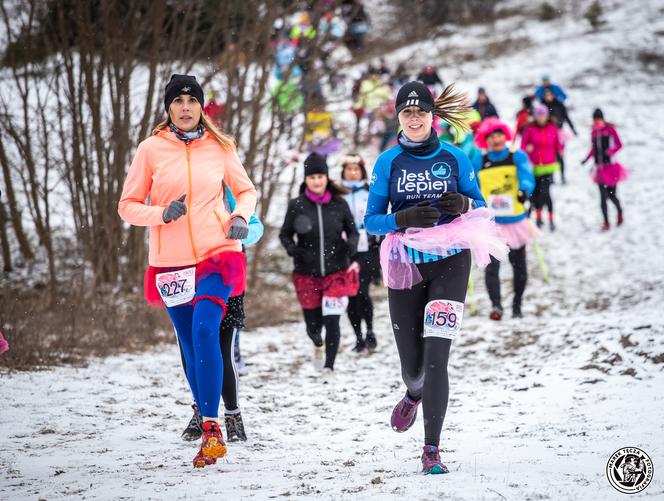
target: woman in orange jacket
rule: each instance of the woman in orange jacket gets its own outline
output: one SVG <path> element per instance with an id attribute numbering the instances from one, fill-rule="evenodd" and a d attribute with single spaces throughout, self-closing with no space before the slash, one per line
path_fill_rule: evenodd
<path id="1" fill-rule="evenodd" d="M 248 222 L 255 209 L 256 191 L 238 157 L 232 138 L 218 130 L 202 110 L 204 94 L 195 77 L 188 75 L 173 75 L 165 90 L 164 104 L 168 117 L 153 130 L 152 136 L 140 143 L 126 178 L 118 209 L 120 216 L 129 224 L 149 227 L 149 263 L 144 280 L 144 295 L 151 304 L 165 305 L 173 323 L 186 361 L 186 375 L 195 401 L 203 417 L 202 445 L 194 459 L 195 468 L 213 464 L 227 452 L 218 421 L 218 410 L 222 384 L 223 364 L 218 336 L 220 323 L 225 313 L 228 296 L 242 293 L 246 276 L 246 265 L 240 242 L 248 233 Z M 229 213 L 224 206 L 224 184 L 228 186 L 236 199 L 235 209 Z"/>

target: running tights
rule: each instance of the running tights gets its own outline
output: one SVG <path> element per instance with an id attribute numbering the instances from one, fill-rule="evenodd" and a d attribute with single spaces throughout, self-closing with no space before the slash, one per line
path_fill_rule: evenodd
<path id="1" fill-rule="evenodd" d="M 388 289 L 390 315 L 401 364 L 402 378 L 412 399 L 422 399 L 426 445 L 438 446 L 448 403 L 449 387 L 447 367 L 451 343 L 450 339 L 435 337 L 423 337 L 424 310 L 430 300 L 445 299 L 464 303 L 470 273 L 471 257 L 468 249 L 439 261 L 416 265 L 424 280 L 409 289 L 400 290 Z"/>
<path id="2" fill-rule="evenodd" d="M 348 317 L 358 340 L 362 340 L 362 334 L 361 325 L 363 320 L 366 322 L 367 332 L 373 332 L 373 304 L 369 292 L 371 281 L 371 273 L 363 273 L 361 269 L 359 277 L 359 289 L 356 296 L 350 296 L 347 311 Z"/>
<path id="3" fill-rule="evenodd" d="M 241 310 L 241 296 L 229 298 L 227 302 L 227 313 L 221 323 L 219 330 L 219 343 L 221 351 L 223 370 L 221 393 L 221 397 L 223 401 L 226 414 L 239 412 L 239 403 L 238 399 L 239 391 L 239 379 L 236 366 L 236 360 L 234 346 L 237 342 L 242 327 L 238 323 L 236 318 L 233 313 L 238 309 L 238 302 Z M 180 343 L 180 349 L 182 364 L 186 375 L 187 372 L 187 361 Z"/>
<path id="4" fill-rule="evenodd" d="M 550 187 L 553 182 L 553 174 L 546 174 L 535 178 L 535 186 L 532 199 L 535 209 L 541 210 L 545 205 L 548 210 L 549 214 L 553 214 L 553 206 L 550 191 Z"/>
<path id="5" fill-rule="evenodd" d="M 203 299 L 192 306 L 188 304 L 166 308 L 176 331 L 185 362 L 185 373 L 196 403 L 203 417 L 218 417 L 218 412 L 222 383 L 223 364 L 219 340 L 219 328 L 224 312 L 220 305 L 208 299 Z M 204 278 L 197 284 L 196 297 L 205 296 L 214 296 L 226 301 L 230 294 L 232 287 L 224 284 L 221 275 L 213 274 Z"/>
<path id="6" fill-rule="evenodd" d="M 609 225 L 608 214 L 607 199 L 610 199 L 615 206 L 617 210 L 619 215 L 622 214 L 622 210 L 620 202 L 617 197 L 616 192 L 616 186 L 610 186 L 599 184 L 599 187 L 601 199 L 601 208 L 605 224 Z"/>
<path id="7" fill-rule="evenodd" d="M 322 315 L 322 307 L 310 309 L 303 309 L 307 333 L 313 342 L 315 346 L 319 347 L 325 345 L 326 358 L 324 367 L 333 369 L 340 342 L 340 315 Z M 325 341 L 324 343 L 321 334 L 323 326 L 325 329 Z"/>
<path id="8" fill-rule="evenodd" d="M 510 249 L 508 256 L 513 270 L 513 286 L 514 292 L 513 307 L 520 308 L 523 294 L 526 286 L 527 280 L 526 245 L 517 249 Z M 491 302 L 493 306 L 502 308 L 501 297 L 501 292 L 499 276 L 500 262 L 491 256 L 491 261 L 485 271 L 485 281 Z"/>

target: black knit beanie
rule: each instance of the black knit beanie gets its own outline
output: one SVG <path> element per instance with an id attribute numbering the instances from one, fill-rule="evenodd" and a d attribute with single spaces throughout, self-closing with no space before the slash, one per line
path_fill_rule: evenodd
<path id="1" fill-rule="evenodd" d="M 304 160 L 304 171 L 305 177 L 316 174 L 321 174 L 328 175 L 328 168 L 325 157 L 320 155 L 316 153 L 312 153 Z"/>
<path id="2" fill-rule="evenodd" d="M 602 110 L 598 108 L 594 110 L 593 115 L 592 115 L 594 120 L 598 120 L 599 119 L 604 120 L 604 116 Z"/>
<path id="3" fill-rule="evenodd" d="M 204 105 L 204 93 L 195 76 L 191 75 L 187 75 L 173 74 L 165 88 L 164 105 L 167 113 L 171 103 L 178 96 L 184 94 L 190 95 L 196 98 L 201 106 L 201 109 Z"/>
<path id="4" fill-rule="evenodd" d="M 403 85 L 398 91 L 395 104 L 396 112 L 397 114 L 405 108 L 409 106 L 416 106 L 426 112 L 432 112 L 435 108 L 434 98 L 428 88 L 422 83 L 418 81 L 412 81 Z"/>

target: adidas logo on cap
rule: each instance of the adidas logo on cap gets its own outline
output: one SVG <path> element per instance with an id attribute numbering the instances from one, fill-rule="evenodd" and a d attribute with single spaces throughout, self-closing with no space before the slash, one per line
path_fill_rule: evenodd
<path id="1" fill-rule="evenodd" d="M 186 86 L 181 89 L 182 92 L 187 92 L 191 91 L 191 87 L 187 86 Z"/>
<path id="2" fill-rule="evenodd" d="M 414 90 L 412 91 L 411 91 L 407 97 L 409 98 L 414 97 L 416 98 L 419 97 L 416 91 Z"/>

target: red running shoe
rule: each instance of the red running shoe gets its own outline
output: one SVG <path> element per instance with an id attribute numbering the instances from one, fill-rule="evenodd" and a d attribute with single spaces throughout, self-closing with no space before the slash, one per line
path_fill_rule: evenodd
<path id="1" fill-rule="evenodd" d="M 610 228 L 610 227 L 609 223 L 604 223 L 601 228 L 602 231 L 604 232 L 609 230 Z"/>
<path id="2" fill-rule="evenodd" d="M 619 213 L 617 217 L 617 223 L 616 221 L 617 226 L 618 226 L 622 225 L 624 221 L 623 214 L 621 213 Z"/>
<path id="3" fill-rule="evenodd" d="M 216 464 L 216 458 L 209 458 L 203 455 L 202 449 L 200 449 L 196 455 L 193 460 L 193 464 L 195 468 L 202 468 L 208 465 Z"/>
<path id="4" fill-rule="evenodd" d="M 500 321 L 502 317 L 503 311 L 504 310 L 500 307 L 493 307 L 490 313 L 489 318 L 492 320 L 496 321 Z"/>
<path id="5" fill-rule="evenodd" d="M 223 457 L 226 454 L 227 450 L 219 424 L 214 421 L 204 421 L 202 425 L 202 442 L 201 447 L 194 460 L 194 466 L 199 468 L 209 464 L 214 464 L 217 458 Z"/>

